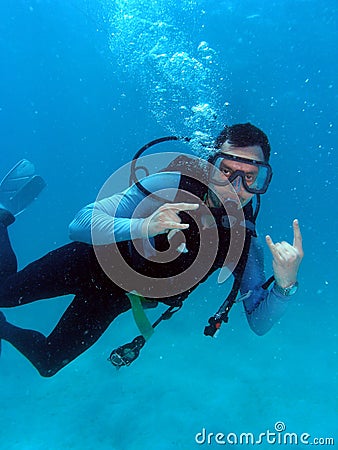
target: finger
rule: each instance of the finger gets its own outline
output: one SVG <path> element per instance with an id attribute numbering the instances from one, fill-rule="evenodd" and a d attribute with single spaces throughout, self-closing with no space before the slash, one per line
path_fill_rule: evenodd
<path id="1" fill-rule="evenodd" d="M 284 260 L 288 253 L 288 250 L 286 246 L 279 242 L 274 245 L 275 249 L 275 256 L 278 257 L 280 261 Z"/>
<path id="2" fill-rule="evenodd" d="M 171 229 L 169 232 L 167 237 L 169 241 L 170 241 L 177 232 L 179 232 L 179 230 L 177 229 Z"/>
<path id="3" fill-rule="evenodd" d="M 161 216 L 162 220 L 170 222 L 169 221 L 180 223 L 181 223 L 182 220 L 180 216 L 178 211 L 166 210 L 167 211 L 162 211 L 162 215 Z"/>
<path id="4" fill-rule="evenodd" d="M 293 222 L 294 237 L 293 242 L 293 246 L 297 249 L 299 253 L 301 253 L 303 252 L 302 245 L 302 236 L 300 230 L 299 223 L 297 219 L 296 218 Z"/>
<path id="5" fill-rule="evenodd" d="M 282 242 L 277 245 L 279 245 L 279 249 L 284 252 L 289 253 L 294 251 L 294 247 L 289 243 L 285 241 L 282 241 Z"/>
<path id="6" fill-rule="evenodd" d="M 169 228 L 165 226 L 169 222 L 177 224 L 182 224 L 182 221 L 178 211 L 177 212 L 171 211 L 165 211 L 164 214 L 165 214 L 165 218 L 162 223 L 163 225 L 164 223 L 165 228 Z M 188 224 L 184 222 L 183 225 L 187 225 L 186 226 L 187 229 L 189 226 Z M 177 229 L 176 227 L 176 231 L 178 231 Z"/>
<path id="7" fill-rule="evenodd" d="M 191 210 L 195 210 L 199 208 L 199 204 L 187 203 L 175 203 L 171 204 L 167 204 L 165 205 L 161 208 L 162 211 L 166 210 L 185 211 Z"/>
<path id="8" fill-rule="evenodd" d="M 280 259 L 281 257 L 280 253 L 278 249 L 278 243 L 276 244 L 273 243 L 272 239 L 268 234 L 266 237 L 266 242 L 272 254 L 275 259 Z"/>
<path id="9" fill-rule="evenodd" d="M 272 251 L 273 247 L 274 249 L 275 244 L 273 242 L 271 237 L 269 236 L 271 235 L 266 235 L 266 242 L 270 250 Z"/>
<path id="10" fill-rule="evenodd" d="M 277 249 L 279 253 L 279 262 L 283 262 L 289 264 L 293 264 L 298 261 L 302 258 L 302 255 L 300 255 L 297 249 L 288 243 L 287 242 L 284 242 L 276 244 Z"/>
<path id="11" fill-rule="evenodd" d="M 185 229 L 189 228 L 189 224 L 183 224 L 173 221 L 166 221 L 161 223 L 161 228 L 164 230 L 178 230 Z"/>

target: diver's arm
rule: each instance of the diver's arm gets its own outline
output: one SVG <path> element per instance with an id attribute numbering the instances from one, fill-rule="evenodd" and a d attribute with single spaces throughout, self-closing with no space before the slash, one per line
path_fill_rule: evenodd
<path id="1" fill-rule="evenodd" d="M 69 226 L 69 235 L 71 240 L 93 244 L 93 236 L 96 245 L 103 245 L 130 239 L 131 232 L 135 238 L 141 237 L 141 230 L 143 219 L 132 219 L 124 217 L 116 217 L 118 207 L 122 204 L 126 209 L 129 199 L 123 193 L 112 196 L 90 204 L 81 209 L 77 214 Z M 134 199 L 137 199 L 139 193 L 137 191 Z"/>
<path id="2" fill-rule="evenodd" d="M 135 184 L 123 192 L 88 205 L 79 211 L 69 226 L 70 239 L 91 244 L 102 245 L 133 239 L 144 238 L 144 222 L 162 203 L 158 200 L 145 195 Z M 167 172 L 152 175 L 141 181 L 143 185 L 151 192 L 155 192 L 165 187 L 169 188 L 167 193 L 163 194 L 164 200 L 171 201 L 175 196 L 180 180 L 180 173 Z"/>
<path id="3" fill-rule="evenodd" d="M 252 238 L 247 264 L 243 276 L 240 289 L 242 294 L 247 294 L 247 297 L 243 300 L 246 316 L 250 327 L 257 335 L 262 335 L 268 332 L 276 322 L 278 322 L 285 312 L 288 304 L 292 297 L 282 296 L 272 288 L 264 290 L 261 286 L 265 282 L 263 248 L 257 241 L 257 238 Z"/>

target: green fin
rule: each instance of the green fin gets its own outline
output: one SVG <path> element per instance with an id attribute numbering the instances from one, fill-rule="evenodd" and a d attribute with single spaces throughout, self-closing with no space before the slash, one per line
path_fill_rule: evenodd
<path id="1" fill-rule="evenodd" d="M 0 185 L 0 205 L 9 211 L 14 215 L 18 215 L 20 213 L 37 198 L 46 185 L 45 181 L 39 176 L 35 175 L 35 167 L 30 161 L 23 159 L 15 165 L 3 179 Z"/>

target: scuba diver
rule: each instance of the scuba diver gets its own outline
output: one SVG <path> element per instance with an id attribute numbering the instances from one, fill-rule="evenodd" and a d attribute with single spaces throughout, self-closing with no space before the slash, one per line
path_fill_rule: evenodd
<path id="1" fill-rule="evenodd" d="M 109 359 L 116 368 L 128 365 L 137 357 L 140 350 L 157 325 L 178 310 L 191 292 L 217 270 L 233 274 L 234 284 L 225 302 L 209 320 L 204 333 L 212 337 L 218 332 L 222 322 L 228 322 L 228 314 L 239 293 L 249 325 L 256 334 L 263 335 L 281 318 L 298 286 L 297 273 L 303 256 L 302 239 L 298 221 L 293 221 L 294 243 L 283 242 L 273 243 L 271 236 L 266 236 L 266 243 L 271 252 L 273 260 L 273 276 L 267 281 L 264 274 L 263 248 L 258 241 L 255 227 L 260 195 L 266 192 L 273 174 L 269 164 L 270 146 L 267 136 L 257 127 L 247 123 L 225 127 L 216 140 L 208 161 L 186 155 L 177 158 L 160 172 L 146 176 L 140 181 L 134 177 L 132 185 L 121 193 L 110 195 L 86 206 L 77 213 L 69 228 L 72 242 L 50 252 L 18 272 L 16 258 L 11 246 L 7 228 L 15 221 L 15 217 L 35 199 L 44 187 L 44 181 L 34 173 L 34 165 L 23 159 L 4 179 L 0 187 L 0 308 L 16 307 L 43 299 L 72 294 L 74 298 L 48 337 L 37 331 L 21 328 L 8 322 L 0 311 L 0 338 L 10 343 L 32 363 L 42 376 L 51 377 L 94 344 L 117 316 L 131 309 L 141 333 L 132 343 L 114 350 Z M 169 308 L 152 326 L 146 319 L 144 309 L 157 307 L 160 302 Z"/>

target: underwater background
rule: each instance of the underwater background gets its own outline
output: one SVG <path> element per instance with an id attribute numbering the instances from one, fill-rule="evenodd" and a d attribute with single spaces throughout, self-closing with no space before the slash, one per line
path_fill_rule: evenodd
<path id="1" fill-rule="evenodd" d="M 272 147 L 273 181 L 263 199 L 257 227 L 262 237 L 269 232 L 274 240 L 292 240 L 292 220 L 297 217 L 302 228 L 305 256 L 299 274 L 300 289 L 281 321 L 266 336 L 258 337 L 248 327 L 241 304 L 232 309 L 229 322 L 213 340 L 202 335 L 207 320 L 221 304 L 231 285 L 208 282 L 198 288 L 172 320 L 160 326 L 135 363 L 117 372 L 106 360 L 112 349 L 133 339 L 138 333 L 130 313 L 120 316 L 94 346 L 51 379 L 45 379 L 12 347 L 4 341 L 0 364 L 1 398 L 0 447 L 5 450 L 57 450 L 61 449 L 102 450 L 191 450 L 199 447 L 220 448 L 214 438 L 203 443 L 197 433 L 262 433 L 284 425 L 287 432 L 308 433 L 312 439 L 333 437 L 337 447 L 337 156 L 337 2 L 333 0 L 241 0 L 237 1 L 193 0 L 173 1 L 123 0 L 1 0 L 0 5 L 0 105 L 1 177 L 22 157 L 33 161 L 49 187 L 9 230 L 21 267 L 68 241 L 68 224 L 81 207 L 93 201 L 109 175 L 128 161 L 145 142 L 170 133 L 208 138 L 216 135 L 223 125 L 250 121 L 268 133 Z M 65 296 L 6 311 L 8 321 L 49 334 L 72 298 Z M 266 251 L 266 274 L 271 276 L 271 258 Z M 237 448 L 251 445 L 226 443 Z M 278 445 L 287 449 L 296 445 Z"/>

